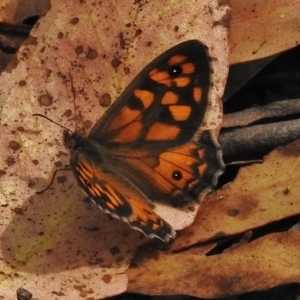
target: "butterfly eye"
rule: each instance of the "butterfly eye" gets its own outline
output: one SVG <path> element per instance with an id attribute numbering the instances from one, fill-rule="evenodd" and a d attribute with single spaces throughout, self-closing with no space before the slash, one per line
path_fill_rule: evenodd
<path id="1" fill-rule="evenodd" d="M 172 178 L 175 180 L 181 180 L 182 178 L 182 173 L 179 171 L 174 171 L 172 175 Z"/>
<path id="2" fill-rule="evenodd" d="M 181 75 L 183 70 L 182 71 L 182 67 L 178 65 L 173 65 L 175 66 L 171 66 L 168 71 L 170 77 L 171 77 L 175 78 Z"/>
<path id="3" fill-rule="evenodd" d="M 76 142 L 73 138 L 70 142 L 70 144 L 71 148 L 75 148 Z"/>

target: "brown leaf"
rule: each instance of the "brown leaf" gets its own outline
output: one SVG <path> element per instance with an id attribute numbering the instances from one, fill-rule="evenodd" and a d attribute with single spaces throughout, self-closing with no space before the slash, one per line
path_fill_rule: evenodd
<path id="1" fill-rule="evenodd" d="M 28 35 L 24 33 L 27 33 L 27 29 L 21 28 L 15 29 L 15 26 L 22 25 L 24 26 L 23 23 L 26 18 L 32 18 L 32 16 L 37 16 L 44 15 L 49 8 L 49 0 L 30 0 L 26 1 L 26 5 L 23 5 L 22 1 L 14 0 L 6 0 L 5 4 L 2 2 L 0 13 L 0 21 L 9 24 L 2 26 L 2 23 L 0 26 L 0 39 L 1 49 L 5 49 L 8 51 L 0 51 L 0 72 L 2 72 L 13 58 L 13 55 L 10 53 L 15 53 L 16 49 L 18 49 L 20 45 Z"/>
<path id="2" fill-rule="evenodd" d="M 179 254 L 171 254 L 160 252 L 152 253 L 150 260 L 148 251 L 145 259 L 141 256 L 135 260 L 136 265 L 128 270 L 127 274 L 129 279 L 128 287 L 128 291 L 137 293 L 163 295 L 186 294 L 197 297 L 206 298 L 216 298 L 245 293 L 250 291 L 267 289 L 274 286 L 294 282 L 300 282 L 300 263 L 299 250 L 300 236 L 299 232 L 284 232 L 271 234 L 222 254 L 213 256 L 206 257 L 202 255 L 186 252 Z"/>
<path id="3" fill-rule="evenodd" d="M 299 32 L 300 22 L 299 16 L 300 6 L 300 1 L 295 1 L 277 0 L 272 2 L 263 0 L 250 0 L 246 1 L 230 0 L 232 11 L 230 43 L 230 64 L 257 59 L 275 54 L 295 46 L 299 44 L 300 38 Z"/>

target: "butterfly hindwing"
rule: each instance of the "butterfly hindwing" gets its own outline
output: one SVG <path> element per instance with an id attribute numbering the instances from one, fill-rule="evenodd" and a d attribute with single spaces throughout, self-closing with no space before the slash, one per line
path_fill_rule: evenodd
<path id="1" fill-rule="evenodd" d="M 141 231 L 149 237 L 156 237 L 164 241 L 168 241 L 170 238 L 174 238 L 175 233 L 171 226 L 155 213 L 153 209 L 153 205 L 145 200 L 144 196 L 139 193 L 136 189 L 130 189 L 125 181 L 120 180 L 108 172 L 103 171 L 100 165 L 81 152 L 77 152 L 73 158 L 76 160 L 73 170 L 81 187 L 84 191 L 103 211 L 112 215 L 112 216 L 127 222 L 133 228 Z"/>

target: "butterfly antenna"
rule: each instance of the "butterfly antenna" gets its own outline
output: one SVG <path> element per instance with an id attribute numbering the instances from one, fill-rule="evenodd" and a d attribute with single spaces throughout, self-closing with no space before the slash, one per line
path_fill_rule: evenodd
<path id="1" fill-rule="evenodd" d="M 57 122 L 56 122 L 53 120 L 44 115 L 40 114 L 33 114 L 33 116 L 36 116 L 41 117 L 53 123 L 66 130 L 72 133 L 73 133 L 70 129 L 62 125 Z"/>
<path id="2" fill-rule="evenodd" d="M 71 91 L 72 95 L 74 108 L 75 120 L 75 133 L 77 130 L 77 121 L 76 117 L 77 115 L 77 111 L 75 97 L 75 88 L 73 82 L 73 78 L 70 72 L 69 74 L 71 87 Z M 33 114 L 33 116 L 36 116 L 41 117 L 48 120 L 49 121 L 70 132 L 71 133 L 73 133 L 73 131 L 66 127 L 60 124 L 44 115 L 40 114 Z"/>
<path id="3" fill-rule="evenodd" d="M 71 87 L 71 91 L 72 95 L 74 108 L 75 122 L 75 132 L 77 132 L 77 111 L 75 97 L 75 90 L 76 92 L 73 81 L 73 78 L 70 72 L 69 74 Z"/>

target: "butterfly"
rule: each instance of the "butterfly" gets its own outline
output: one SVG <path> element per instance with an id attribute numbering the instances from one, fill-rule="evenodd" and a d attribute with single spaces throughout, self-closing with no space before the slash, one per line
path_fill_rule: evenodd
<path id="1" fill-rule="evenodd" d="M 70 166 L 77 181 L 85 194 L 106 213 L 125 221 L 133 228 L 140 231 L 150 238 L 157 238 L 166 242 L 175 237 L 175 232 L 170 224 L 160 217 L 154 210 L 154 203 L 159 202 L 178 207 L 195 201 L 213 187 L 223 168 L 220 148 L 214 136 L 210 131 L 200 129 L 208 109 L 208 94 L 210 86 L 210 61 L 206 46 L 196 40 L 189 40 L 171 48 L 157 57 L 144 68 L 94 126 L 86 138 L 71 130 L 64 129 L 64 145 L 71 151 Z"/>

